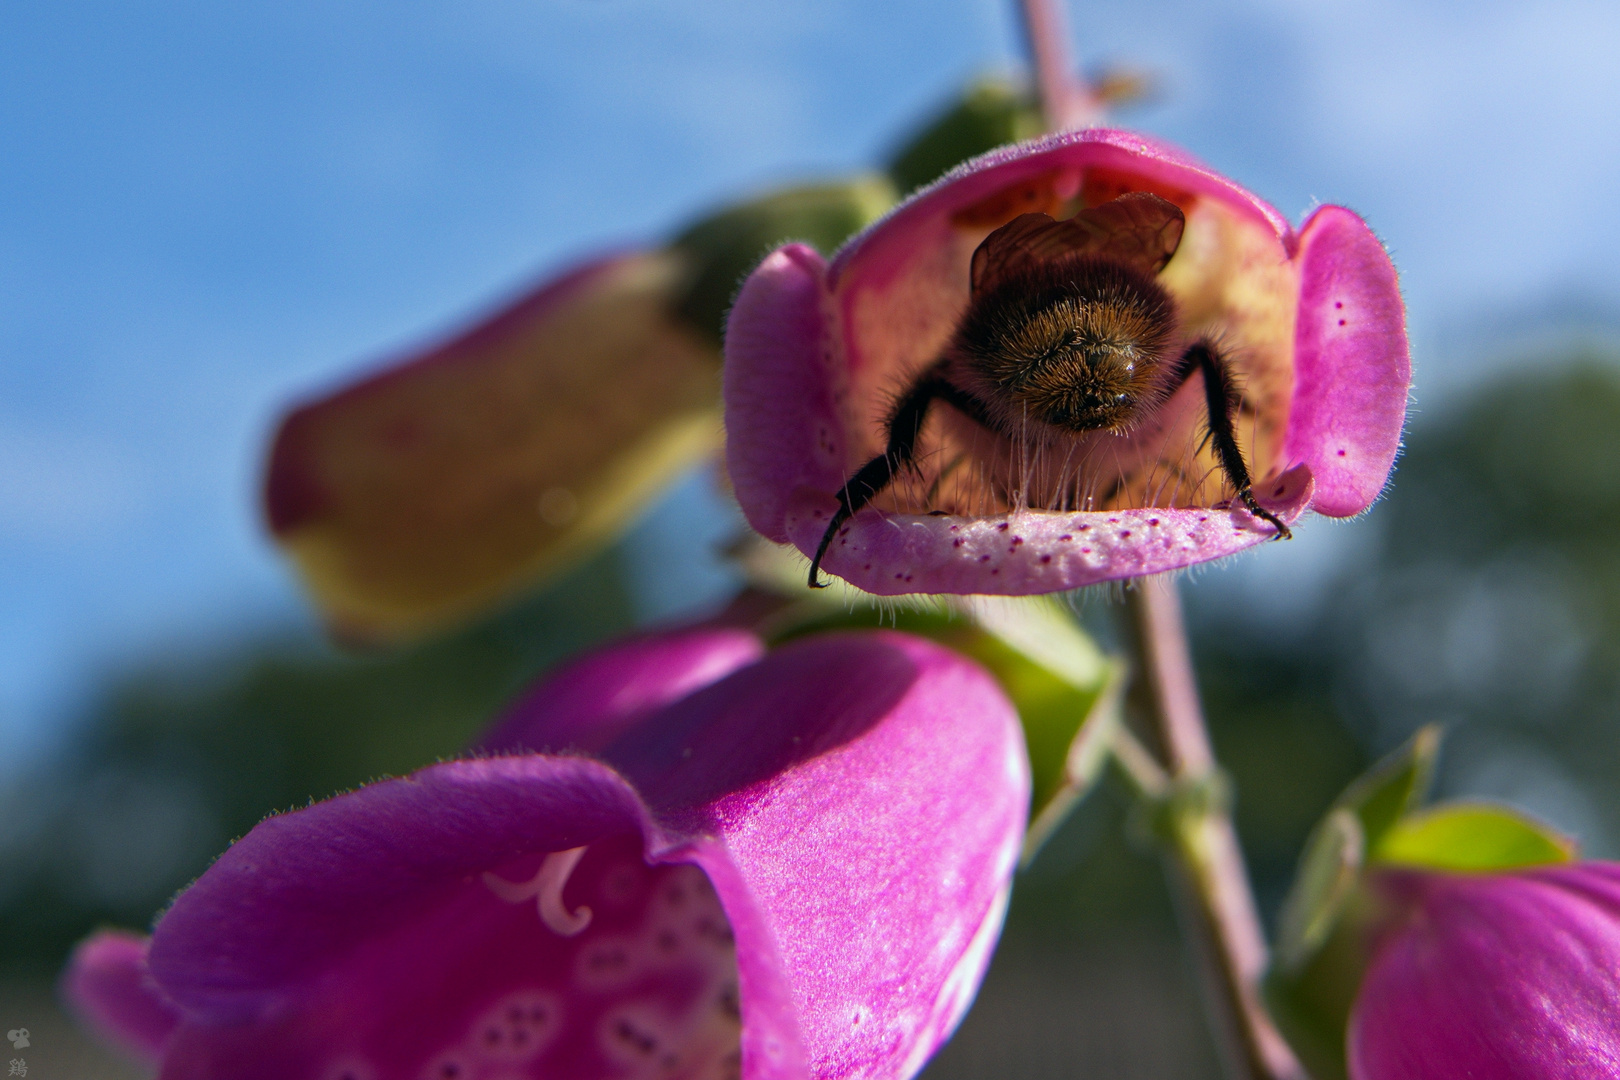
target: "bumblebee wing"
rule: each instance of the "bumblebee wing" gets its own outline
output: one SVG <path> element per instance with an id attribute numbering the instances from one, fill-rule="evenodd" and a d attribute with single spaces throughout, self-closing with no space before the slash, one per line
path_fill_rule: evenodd
<path id="1" fill-rule="evenodd" d="M 993 231 L 976 249 L 971 261 L 970 280 L 972 295 L 976 297 L 994 288 L 1018 269 L 1062 254 L 1071 249 L 1066 243 L 1072 231 L 1065 228 L 1069 223 L 1055 221 L 1045 213 L 1024 213 Z"/>
<path id="2" fill-rule="evenodd" d="M 1133 192 L 1082 212 L 1065 222 L 1093 236 L 1093 245 L 1084 254 L 1119 259 L 1151 274 L 1157 274 L 1172 258 L 1179 246 L 1185 226 L 1184 213 L 1174 204 L 1149 192 Z"/>
<path id="3" fill-rule="evenodd" d="M 1059 222 L 1042 213 L 1024 213 L 991 233 L 975 251 L 971 264 L 971 288 L 975 296 L 995 287 L 1010 274 L 1027 265 L 1080 255 L 1119 260 L 1154 275 L 1163 268 L 1178 248 L 1186 222 L 1183 214 L 1174 204 L 1150 193 L 1135 191 Z"/>

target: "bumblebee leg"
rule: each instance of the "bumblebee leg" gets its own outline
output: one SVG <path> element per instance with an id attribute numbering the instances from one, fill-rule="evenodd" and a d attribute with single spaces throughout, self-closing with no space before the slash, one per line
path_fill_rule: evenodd
<path id="1" fill-rule="evenodd" d="M 929 408 L 936 397 L 954 398 L 953 389 L 936 375 L 929 374 L 914 385 L 898 403 L 888 423 L 888 443 L 885 453 L 870 460 L 849 479 L 838 493 L 839 507 L 830 521 L 819 544 L 809 571 L 809 588 L 826 587 L 818 578 L 821 561 L 839 529 L 874 497 L 889 485 L 895 474 L 911 463 Z"/>
<path id="2" fill-rule="evenodd" d="M 1254 497 L 1251 478 L 1235 436 L 1233 417 L 1241 400 L 1226 360 L 1209 342 L 1199 341 L 1190 347 L 1177 366 L 1173 386 L 1177 387 L 1196 371 L 1203 374 L 1210 441 L 1222 469 L 1234 487 L 1238 497 L 1251 514 L 1273 524 L 1277 531 L 1273 539 L 1291 539 L 1291 531 L 1276 515 L 1262 507 Z"/>

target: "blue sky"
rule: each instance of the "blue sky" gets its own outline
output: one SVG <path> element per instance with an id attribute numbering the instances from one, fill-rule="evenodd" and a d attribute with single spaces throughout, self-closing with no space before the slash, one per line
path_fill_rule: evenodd
<path id="1" fill-rule="evenodd" d="M 285 403 L 455 325 L 548 270 L 599 247 L 656 238 L 707 206 L 774 183 L 849 170 L 869 161 L 969 76 L 1019 62 L 1010 3 L 997 0 L 883 0 L 761 4 L 727 0 L 416 0 L 412 3 L 288 0 L 274 4 L 59 0 L 0 13 L 0 773 L 42 746 L 43 735 L 110 670 L 149 654 L 206 648 L 239 628 L 308 619 L 292 583 L 258 528 L 254 493 L 266 435 Z M 1164 99 L 1126 120 L 1183 144 L 1298 218 L 1319 200 L 1360 210 L 1388 242 L 1403 275 L 1419 362 L 1418 407 L 1432 411 L 1523 342 L 1573 325 L 1609 330 L 1620 313 L 1620 8 L 1605 1 L 1242 0 L 1224 5 L 1116 0 L 1067 7 L 1076 52 L 1084 62 L 1125 61 L 1160 73 Z M 688 561 L 705 519 L 697 483 L 637 534 L 649 561 Z M 1336 543 L 1326 538 L 1285 558 L 1308 568 Z"/>

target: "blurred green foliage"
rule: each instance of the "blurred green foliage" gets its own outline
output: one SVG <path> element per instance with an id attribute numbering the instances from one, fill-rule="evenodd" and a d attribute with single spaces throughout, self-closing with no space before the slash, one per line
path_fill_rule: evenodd
<path id="1" fill-rule="evenodd" d="M 887 170 L 901 193 L 908 193 L 935 180 L 961 162 L 1001 145 L 1035 137 L 1046 129 L 1037 101 L 1027 89 L 1000 80 L 986 79 L 973 84 L 959 100 L 918 132 L 896 152 Z"/>
<path id="2" fill-rule="evenodd" d="M 1526 362 L 1465 401 L 1427 417 L 1412 432 L 1391 496 L 1372 511 L 1380 537 L 1365 566 L 1346 573 L 1311 640 L 1296 642 L 1286 654 L 1294 665 L 1326 661 L 1326 688 L 1367 746 L 1379 751 L 1392 747 L 1426 722 L 1441 722 L 1447 728 L 1437 795 L 1474 794 L 1513 800 L 1576 835 L 1597 854 L 1613 853 L 1620 826 L 1615 767 L 1620 758 L 1620 368 L 1607 356 L 1592 352 L 1557 364 Z"/>
<path id="3" fill-rule="evenodd" d="M 671 240 L 671 246 L 686 255 L 694 271 L 675 305 L 677 312 L 719 347 L 726 317 L 741 282 L 766 253 L 788 240 L 806 242 L 824 254 L 831 254 L 851 235 L 886 212 L 899 197 L 886 176 L 872 174 L 845 181 L 792 188 L 727 208 L 692 224 Z"/>
<path id="4" fill-rule="evenodd" d="M 1274 911 L 1289 883 L 1305 838 L 1341 790 L 1367 765 L 1367 757 L 1341 719 L 1330 692 L 1324 657 L 1307 657 L 1301 662 L 1257 649 L 1243 649 L 1243 638 L 1209 633 L 1194 640 L 1194 646 L 1206 711 L 1217 758 L 1232 778 L 1236 801 L 1234 816 L 1260 901 L 1267 912 Z"/>

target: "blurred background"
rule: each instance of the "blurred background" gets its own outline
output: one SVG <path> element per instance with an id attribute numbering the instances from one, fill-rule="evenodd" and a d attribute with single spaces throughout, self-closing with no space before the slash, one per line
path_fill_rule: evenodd
<path id="1" fill-rule="evenodd" d="M 481 624 L 399 652 L 354 657 L 333 651 L 259 523 L 257 487 L 268 435 L 285 406 L 454 328 L 552 270 L 595 251 L 659 241 L 727 199 L 878 164 L 977 75 L 1018 70 L 1023 50 L 1011 3 L 1000 0 L 678 4 L 664 0 L 560 0 L 242 5 L 67 0 L 0 12 L 0 619 L 0 1028 L 31 1027 L 30 1076 L 137 1076 L 74 1038 L 53 1006 L 50 982 L 72 942 L 100 923 L 144 927 L 171 895 L 263 815 L 452 753 L 511 692 L 558 657 L 625 628 L 715 604 L 737 583 L 716 552 L 738 523 L 703 473 L 683 480 L 611 549 Z M 1448 725 L 1441 791 L 1510 798 L 1580 837 L 1592 855 L 1620 853 L 1620 365 L 1620 111 L 1620 9 L 1597 2 L 1068 2 L 1072 47 L 1088 68 L 1115 62 L 1153 75 L 1157 93 L 1118 119 L 1179 143 L 1298 219 L 1320 200 L 1352 206 L 1384 237 L 1402 273 L 1418 368 L 1407 446 L 1387 498 L 1361 521 L 1309 521 L 1297 537 L 1183 579 L 1218 750 L 1239 784 L 1238 823 L 1268 913 L 1282 894 L 1303 834 L 1345 780 L 1424 721 Z M 1201 1077 L 1214 1069 L 1156 863 L 1122 836 L 1123 799 L 1105 789 L 1074 817 L 1023 881 L 986 993 L 930 1076 Z M 1084 620 L 1103 629 L 1117 611 L 1098 595 L 1076 599 Z"/>

